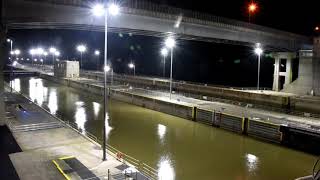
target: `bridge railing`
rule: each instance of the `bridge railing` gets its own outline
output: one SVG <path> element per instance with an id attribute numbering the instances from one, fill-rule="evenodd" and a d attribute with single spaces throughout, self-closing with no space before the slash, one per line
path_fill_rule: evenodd
<path id="1" fill-rule="evenodd" d="M 249 28 L 254 31 L 259 31 L 259 33 L 276 35 L 280 38 L 284 37 L 286 39 L 290 38 L 294 39 L 298 39 L 302 41 L 309 41 L 312 40 L 304 36 L 293 33 L 283 31 L 267 27 L 245 22 L 227 18 L 216 16 L 208 13 L 200 12 L 178 8 L 162 4 L 149 2 L 142 0 L 130 0 L 120 4 L 123 6 L 122 10 L 124 13 L 149 16 L 173 20 L 177 20 L 178 15 L 183 15 L 182 21 L 184 22 L 200 24 L 209 25 L 213 25 L 227 28 L 232 29 L 246 28 L 247 32 Z M 34 1 L 43 3 L 44 2 L 56 4 L 69 5 L 75 6 L 90 7 L 92 4 L 92 0 L 25 0 L 28 1 Z"/>

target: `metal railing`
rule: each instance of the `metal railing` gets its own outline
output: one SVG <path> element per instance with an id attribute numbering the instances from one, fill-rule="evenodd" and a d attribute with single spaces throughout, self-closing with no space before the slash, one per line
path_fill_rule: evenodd
<path id="1" fill-rule="evenodd" d="M 153 180 L 158 179 L 158 171 L 145 163 L 121 151 L 112 146 L 107 144 L 105 148 L 107 148 L 109 155 L 111 155 L 119 161 L 125 164 L 128 164 L 134 167 L 138 170 L 148 179 Z M 64 116 L 57 113 L 55 114 L 50 113 L 47 106 L 43 105 L 41 106 L 38 104 L 34 102 L 27 96 L 21 93 L 16 91 L 13 88 L 13 92 L 19 94 L 30 101 L 32 103 L 43 110 L 51 116 L 53 117 L 66 126 L 70 128 L 86 138 L 99 145 L 101 145 L 103 141 L 99 139 L 94 135 L 87 131 L 80 128 L 79 128 L 77 124 L 64 118 Z M 15 129 L 15 127 L 12 122 L 8 119 L 6 118 L 7 125 L 8 125 L 10 129 Z M 7 88 L 10 88 L 8 84 L 9 83 L 4 83 Z"/>
<path id="2" fill-rule="evenodd" d="M 246 28 L 246 31 L 250 30 L 253 31 L 259 31 L 259 34 L 274 35 L 283 38 L 287 39 L 289 38 L 293 40 L 298 39 L 301 41 L 312 41 L 309 38 L 304 36 L 263 26 L 245 22 L 227 18 L 217 16 L 207 13 L 200 12 L 178 8 L 163 4 L 159 3 L 154 3 L 142 0 L 131 0 L 121 3 L 122 7 L 123 5 L 122 12 L 129 14 L 142 15 L 154 17 L 167 19 L 176 20 L 179 15 L 184 15 L 183 22 L 191 23 L 207 25 L 213 25 L 222 27 L 230 29 L 241 29 Z M 48 3 L 66 5 L 85 7 L 90 7 L 92 0 L 26 0 L 29 1 L 33 1 L 41 3 Z M 293 46 L 296 43 L 292 42 Z"/>

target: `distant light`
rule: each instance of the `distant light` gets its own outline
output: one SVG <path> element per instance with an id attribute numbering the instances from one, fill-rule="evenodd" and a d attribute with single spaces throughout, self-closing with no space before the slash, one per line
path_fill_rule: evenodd
<path id="1" fill-rule="evenodd" d="M 43 62 L 43 59 L 40 59 L 41 62 Z"/>
<path id="2" fill-rule="evenodd" d="M 32 55 L 36 54 L 36 50 L 34 49 L 32 49 L 28 52 Z"/>
<path id="3" fill-rule="evenodd" d="M 44 51 L 43 48 L 40 47 L 36 49 L 36 54 L 41 55 L 42 55 Z"/>
<path id="4" fill-rule="evenodd" d="M 15 49 L 17 50 L 14 50 L 14 54 L 17 55 L 19 55 L 21 53 L 19 49 Z"/>
<path id="5" fill-rule="evenodd" d="M 7 39 L 7 42 L 11 42 L 12 40 L 11 39 Z"/>
<path id="6" fill-rule="evenodd" d="M 81 52 L 81 53 L 86 51 L 86 46 L 81 44 L 82 45 L 78 45 L 77 48 L 78 51 Z"/>
<path id="7" fill-rule="evenodd" d="M 25 59 L 28 61 L 29 61 L 29 58 Z"/>
<path id="8" fill-rule="evenodd" d="M 175 42 L 176 44 L 175 39 L 171 38 L 173 37 L 168 37 L 165 41 L 165 43 L 166 47 L 170 48 L 170 49 L 174 47 L 175 47 Z"/>
<path id="9" fill-rule="evenodd" d="M 54 55 L 58 57 L 59 55 L 60 57 L 60 52 L 59 51 L 55 51 L 54 54 Z"/>
<path id="10" fill-rule="evenodd" d="M 131 67 L 131 69 L 135 67 L 136 66 L 132 63 L 129 63 L 128 65 L 130 69 Z"/>
<path id="11" fill-rule="evenodd" d="M 320 29 L 318 25 L 316 28 L 315 26 L 315 31 L 319 31 Z"/>
<path id="12" fill-rule="evenodd" d="M 100 51 L 99 50 L 95 50 L 94 54 L 97 56 L 101 55 L 100 54 Z"/>
<path id="13" fill-rule="evenodd" d="M 93 6 L 92 11 L 93 15 L 96 16 L 100 17 L 104 15 L 105 11 L 105 9 L 103 5 L 101 4 L 95 4 L 97 5 Z"/>
<path id="14" fill-rule="evenodd" d="M 44 51 L 43 54 L 45 56 L 49 55 L 48 54 L 48 52 Z"/>
<path id="15" fill-rule="evenodd" d="M 35 62 L 37 62 L 37 59 L 34 59 Z"/>
<path id="16" fill-rule="evenodd" d="M 111 4 L 110 6 L 109 4 L 108 10 L 111 15 L 118 15 L 120 11 L 120 10 L 119 6 L 115 4 Z"/>
<path id="17" fill-rule="evenodd" d="M 161 51 L 161 55 L 165 57 L 168 55 L 168 50 L 165 48 L 164 47 Z"/>
<path id="18" fill-rule="evenodd" d="M 54 54 L 57 50 L 56 48 L 52 47 L 50 47 L 49 50 L 50 53 Z"/>
<path id="19" fill-rule="evenodd" d="M 19 58 L 16 58 L 16 60 L 19 60 Z"/>
<path id="20" fill-rule="evenodd" d="M 248 6 L 249 12 L 255 12 L 257 9 L 257 4 L 256 3 L 253 3 L 249 4 L 249 8 Z"/>
<path id="21" fill-rule="evenodd" d="M 11 64 L 14 66 L 16 66 L 17 65 L 17 61 L 15 61 Z"/>
<path id="22" fill-rule="evenodd" d="M 14 51 L 10 51 L 10 54 L 13 55 L 15 54 Z"/>
<path id="23" fill-rule="evenodd" d="M 109 72 L 111 68 L 109 67 L 111 66 L 107 65 L 104 67 L 104 71 L 107 72 Z"/>
<path id="24" fill-rule="evenodd" d="M 24 58 L 21 58 L 21 60 L 24 60 Z"/>

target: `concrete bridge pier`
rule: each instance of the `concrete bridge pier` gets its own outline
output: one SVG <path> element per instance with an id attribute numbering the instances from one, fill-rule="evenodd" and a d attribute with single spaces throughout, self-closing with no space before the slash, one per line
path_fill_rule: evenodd
<path id="1" fill-rule="evenodd" d="M 287 86 L 292 82 L 292 62 L 293 60 L 296 56 L 296 54 L 291 52 L 278 52 L 272 54 L 275 60 L 274 69 L 274 73 L 273 90 L 275 91 L 279 91 L 286 87 Z"/>

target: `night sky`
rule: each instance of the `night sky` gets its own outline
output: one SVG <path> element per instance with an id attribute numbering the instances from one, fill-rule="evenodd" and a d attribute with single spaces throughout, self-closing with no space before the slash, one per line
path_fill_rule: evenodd
<path id="1" fill-rule="evenodd" d="M 257 69 L 257 58 L 253 53 L 251 48 L 242 46 L 178 40 L 177 47 L 174 52 L 174 71 L 173 75 L 174 79 L 199 82 L 211 84 L 234 86 L 253 87 L 256 85 Z M 9 32 L 9 36 L 15 38 L 15 48 L 20 48 L 23 52 L 22 56 L 27 57 L 29 48 L 40 46 L 46 48 L 54 46 L 60 50 L 62 55 L 61 59 L 67 59 L 71 60 L 80 58 L 79 53 L 75 50 L 77 44 L 82 43 L 87 44 L 88 50 L 83 57 L 86 69 L 96 69 L 98 66 L 93 55 L 95 49 L 103 50 L 104 37 L 104 33 L 88 31 L 52 30 L 15 30 Z M 162 58 L 159 52 L 163 43 L 163 39 L 152 37 L 148 37 L 117 33 L 109 33 L 108 55 L 116 73 L 132 73 L 127 66 L 129 62 L 134 61 L 136 65 L 136 73 L 141 75 L 158 76 L 162 76 Z M 301 2 L 280 0 L 280 1 L 262 0 L 258 1 L 259 9 L 252 19 L 253 22 L 259 24 L 306 35 L 312 35 L 314 28 L 320 20 L 320 15 L 316 16 L 316 2 L 301 3 Z M 211 1 L 198 3 L 190 0 L 179 1 L 167 0 L 151 0 L 154 2 L 170 5 L 187 9 L 196 10 L 222 16 L 244 21 L 248 21 L 247 8 L 248 1 L 240 0 Z M 262 59 L 261 70 L 261 86 L 268 87 L 272 87 L 273 71 L 273 60 L 265 55 Z M 167 57 L 166 76 L 169 77 L 169 59 Z M 102 55 L 99 60 L 100 68 L 103 60 Z"/>

